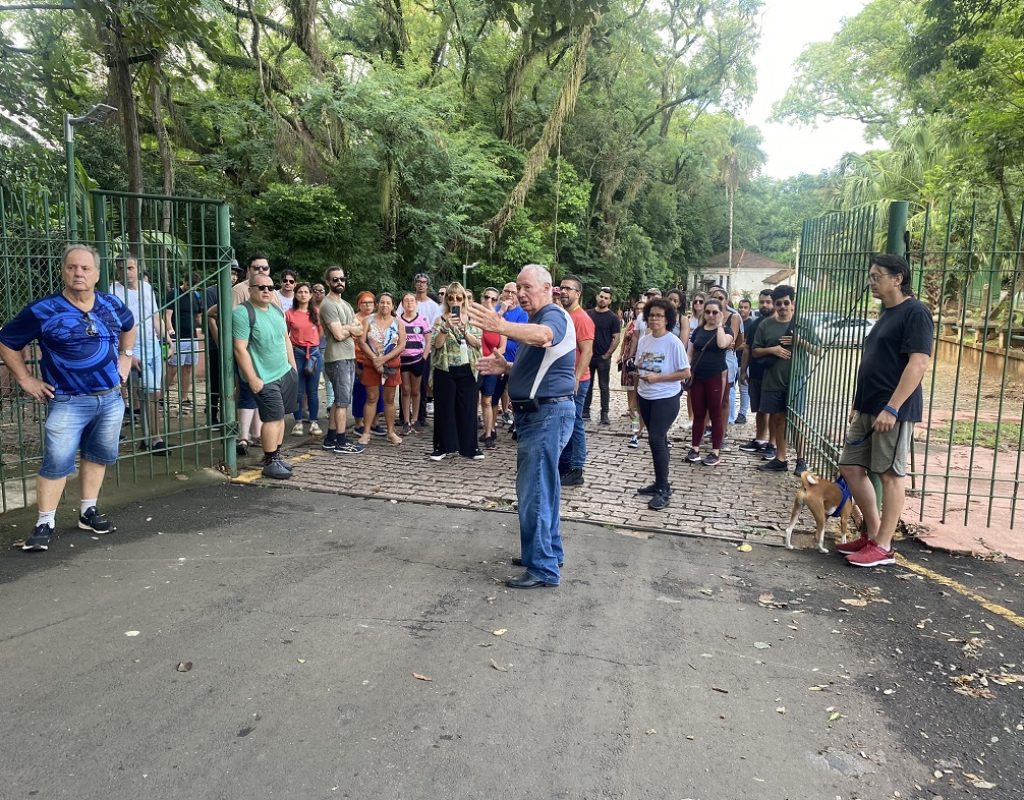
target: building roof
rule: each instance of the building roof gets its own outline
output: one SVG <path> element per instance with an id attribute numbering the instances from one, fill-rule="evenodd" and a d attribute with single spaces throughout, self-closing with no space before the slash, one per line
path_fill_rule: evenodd
<path id="1" fill-rule="evenodd" d="M 744 249 L 739 250 L 733 250 L 733 263 L 735 268 L 762 272 L 766 274 L 773 273 L 788 269 L 787 265 L 777 262 L 758 253 Z M 718 269 L 727 270 L 729 262 L 729 251 L 723 251 L 708 258 L 704 265 L 704 269 Z M 764 282 L 771 282 L 767 278 Z"/>
<path id="2" fill-rule="evenodd" d="M 772 286 L 777 285 L 790 278 L 795 274 L 795 269 L 785 267 L 763 279 L 764 283 Z"/>

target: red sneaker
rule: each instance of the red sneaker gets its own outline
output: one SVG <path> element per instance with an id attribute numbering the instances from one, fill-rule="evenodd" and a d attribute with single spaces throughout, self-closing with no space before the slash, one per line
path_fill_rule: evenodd
<path id="1" fill-rule="evenodd" d="M 846 543 L 838 544 L 835 549 L 841 554 L 848 555 L 859 551 L 869 544 L 871 541 L 866 535 L 862 534 L 858 539 Z"/>
<path id="2" fill-rule="evenodd" d="M 873 542 L 871 542 L 858 551 L 847 556 L 846 559 L 849 564 L 860 567 L 873 567 L 894 564 L 895 562 L 894 551 L 883 549 Z"/>

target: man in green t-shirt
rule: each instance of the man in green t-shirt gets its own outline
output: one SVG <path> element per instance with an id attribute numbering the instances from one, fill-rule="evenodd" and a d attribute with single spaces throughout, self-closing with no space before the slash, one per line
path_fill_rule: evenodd
<path id="1" fill-rule="evenodd" d="M 779 286 L 771 292 L 775 312 L 774 316 L 763 319 L 757 326 L 752 345 L 752 358 L 767 361 L 761 384 L 760 411 L 769 415 L 769 431 L 776 448 L 776 457 L 758 467 L 761 471 L 784 472 L 788 470 L 786 427 L 787 402 L 792 372 L 793 348 L 798 347 L 813 353 L 821 352 L 816 344 L 796 331 L 794 322 L 795 306 L 795 292 L 792 286 Z M 800 441 L 794 442 L 797 456 L 794 472 L 799 477 L 807 468 Z M 802 385 L 794 395 L 794 407 L 802 408 L 805 392 Z"/>
<path id="2" fill-rule="evenodd" d="M 328 430 L 322 444 L 323 448 L 342 454 L 355 455 L 362 453 L 364 447 L 357 442 L 348 442 L 346 437 L 347 411 L 352 399 L 355 376 L 356 340 L 362 335 L 363 325 L 356 320 L 353 307 L 342 298 L 347 286 L 347 277 L 344 269 L 339 266 L 330 266 L 324 274 L 328 293 L 318 309 L 326 341 L 324 364 L 325 379 L 331 382 L 334 395 L 334 402 L 328 413 Z"/>
<path id="3" fill-rule="evenodd" d="M 269 275 L 257 275 L 249 281 L 249 300 L 232 310 L 234 353 L 241 377 L 254 395 L 262 424 L 260 438 L 264 453 L 263 476 L 284 480 L 291 477 L 291 466 L 281 457 L 280 449 L 285 429 L 284 415 L 295 410 L 297 398 L 297 375 L 293 352 L 288 335 L 284 315 L 279 308 L 272 304 L 275 288 Z"/>

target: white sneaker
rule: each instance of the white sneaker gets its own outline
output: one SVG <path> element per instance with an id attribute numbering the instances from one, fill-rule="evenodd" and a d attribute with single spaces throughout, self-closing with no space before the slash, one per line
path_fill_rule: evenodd
<path id="1" fill-rule="evenodd" d="M 316 421 L 311 423 L 309 434 L 319 436 L 324 433 Z"/>
<path id="2" fill-rule="evenodd" d="M 299 422 L 292 428 L 291 435 L 296 436 L 300 436 L 305 434 L 303 423 Z"/>
<path id="3" fill-rule="evenodd" d="M 426 402 L 426 412 L 428 416 L 433 416 L 434 412 L 434 405 L 433 401 Z"/>
<path id="4" fill-rule="evenodd" d="M 639 439 L 637 434 L 635 434 L 630 437 L 627 446 L 634 449 L 639 447 Z"/>

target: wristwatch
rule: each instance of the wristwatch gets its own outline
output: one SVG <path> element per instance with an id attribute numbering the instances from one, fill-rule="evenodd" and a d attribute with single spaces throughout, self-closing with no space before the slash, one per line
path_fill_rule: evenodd
<path id="1" fill-rule="evenodd" d="M 134 357 L 134 351 L 131 349 L 125 349 L 120 351 L 119 355 L 130 357 Z"/>

